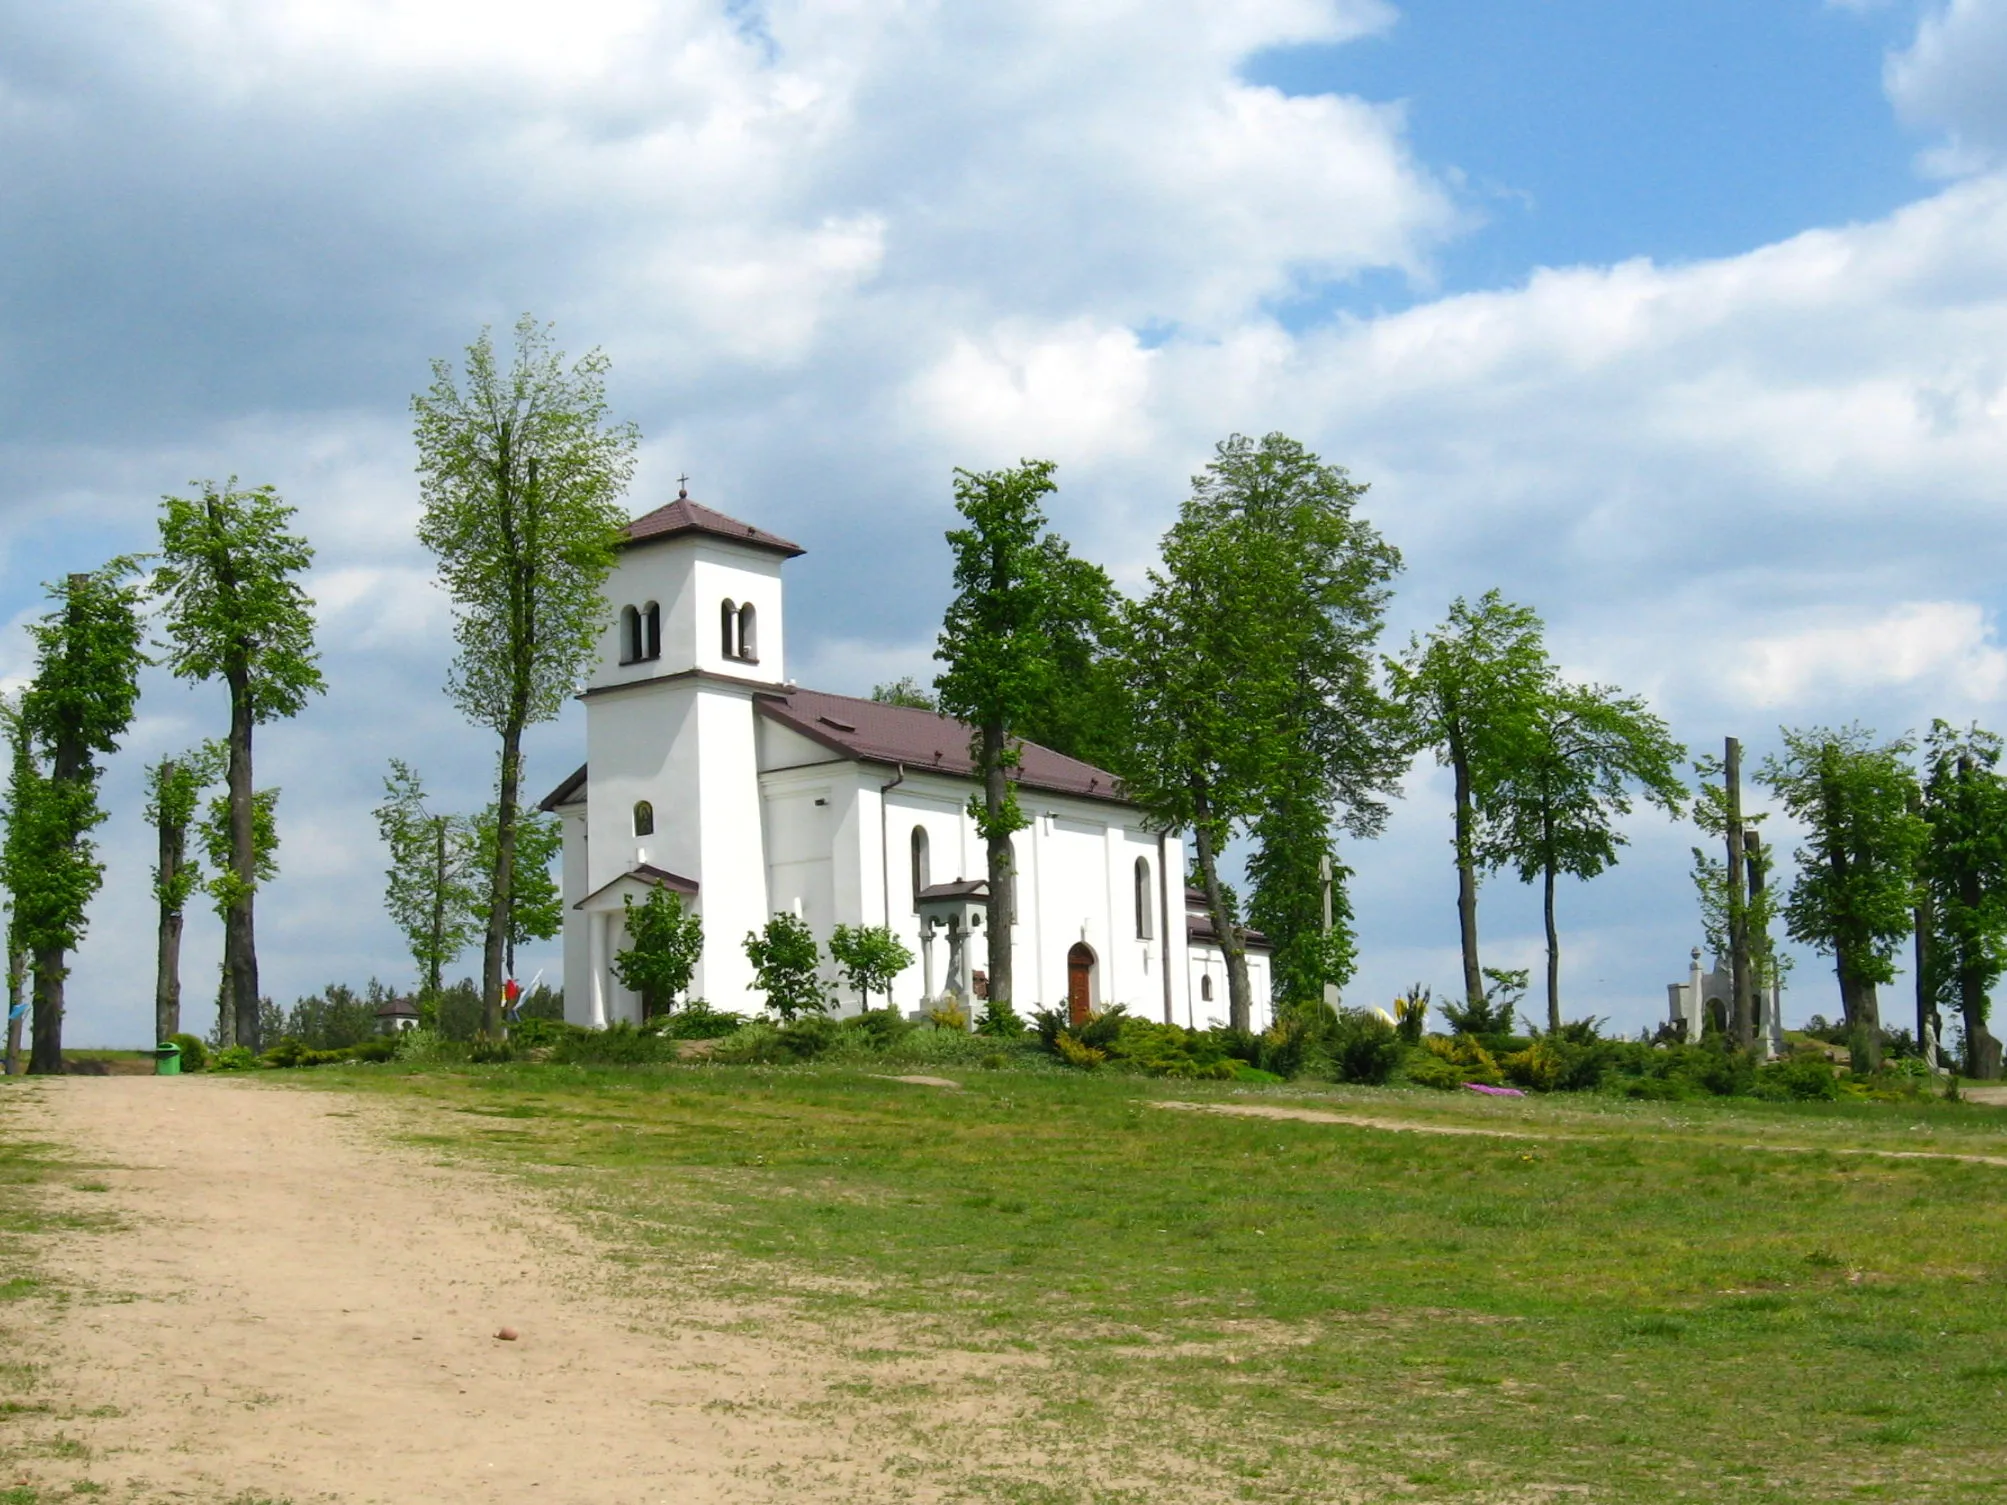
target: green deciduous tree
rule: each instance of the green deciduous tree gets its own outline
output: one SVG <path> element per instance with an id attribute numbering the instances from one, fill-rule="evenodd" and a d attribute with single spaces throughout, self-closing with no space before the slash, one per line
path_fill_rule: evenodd
<path id="1" fill-rule="evenodd" d="M 820 950 L 806 922 L 790 912 L 772 914 L 761 931 L 748 932 L 744 941 L 745 952 L 755 969 L 755 981 L 748 986 L 764 994 L 769 1008 L 789 1023 L 802 1012 L 822 1013 L 827 1007 L 826 991 L 819 973 Z"/>
<path id="2" fill-rule="evenodd" d="M 517 818 L 515 848 L 504 923 L 506 976 L 514 977 L 516 949 L 531 942 L 552 939 L 561 930 L 563 914 L 562 895 L 552 866 L 562 851 L 562 822 L 556 815 L 522 812 Z M 499 834 L 497 806 L 490 804 L 474 817 L 472 831 L 475 871 L 482 876 L 482 892 L 490 894 Z M 484 933 L 490 920 L 489 901 L 478 904 L 475 912 Z"/>
<path id="3" fill-rule="evenodd" d="M 972 754 L 982 787 L 969 804 L 986 849 L 989 996 L 1009 1003 L 1013 995 L 1012 957 L 1015 911 L 1014 833 L 1027 825 L 1012 778 L 1027 717 L 1048 698 L 1053 674 L 1051 551 L 1044 529 L 1043 498 L 1056 490 L 1051 462 L 1027 460 L 1014 469 L 980 473 L 955 471 L 955 502 L 967 525 L 946 534 L 954 556 L 955 597 L 947 610 L 934 656 L 947 666 L 937 681 L 941 710 L 973 727 Z"/>
<path id="4" fill-rule="evenodd" d="M 1374 648 L 1399 556 L 1355 510 L 1366 488 L 1283 434 L 1256 440 L 1238 434 L 1220 442 L 1164 541 L 1162 573 L 1152 573 L 1147 596 L 1126 612 L 1126 686 L 1133 752 L 1121 767 L 1130 793 L 1161 822 L 1193 832 L 1199 880 L 1227 961 L 1230 1022 L 1248 1028 L 1252 1007 L 1238 906 L 1218 873 L 1221 852 L 1236 830 L 1251 829 L 1257 845 L 1249 864 L 1256 915 L 1277 945 L 1277 978 L 1284 998 L 1311 1002 L 1349 977 L 1353 959 L 1342 865 L 1331 846 L 1338 828 L 1366 836 L 1378 830 L 1404 758 L 1399 718 L 1376 686 Z M 1323 928 L 1326 864 L 1333 887 L 1332 930 Z"/>
<path id="5" fill-rule="evenodd" d="M 16 811 L 26 811 L 35 794 L 39 772 L 28 735 L 20 719 L 16 705 L 0 697 L 0 719 L 4 724 L 10 759 L 5 844 L 0 846 L 0 881 L 11 884 L 14 872 L 15 840 L 13 829 Z M 18 911 L 9 891 L 6 933 L 8 983 L 4 1065 L 5 1075 L 18 1075 L 21 1070 L 21 1044 L 27 1006 L 27 958 Z"/>
<path id="6" fill-rule="evenodd" d="M 198 481 L 196 498 L 164 497 L 159 521 L 161 562 L 154 572 L 153 589 L 162 600 L 168 665 L 177 676 L 192 681 L 223 680 L 231 703 L 226 757 L 229 845 L 217 864 L 231 876 L 223 889 L 231 898 L 224 920 L 224 976 L 236 1043 L 259 1049 L 259 988 L 254 909 L 257 871 L 253 727 L 299 714 L 309 696 L 325 690 L 313 641 L 312 603 L 297 579 L 310 567 L 314 552 L 304 538 L 288 531 L 295 513 L 269 485 L 239 491 L 234 477 L 222 485 Z"/>
<path id="7" fill-rule="evenodd" d="M 391 770 L 384 780 L 385 800 L 374 812 L 380 837 L 391 858 L 386 870 L 385 907 L 392 920 L 406 939 L 423 997 L 433 1000 L 441 990 L 443 970 L 454 962 L 477 932 L 475 886 L 480 868 L 465 821 L 428 808 L 422 778 L 403 760 L 391 759 Z"/>
<path id="8" fill-rule="evenodd" d="M 210 869 L 204 886 L 220 918 L 226 920 L 243 901 L 246 880 L 235 864 L 236 840 L 236 802 L 228 791 L 210 800 L 197 827 L 198 840 Z M 275 787 L 255 791 L 252 801 L 252 860 L 249 883 L 253 890 L 277 877 L 279 838 L 275 812 L 281 791 Z M 241 1031 L 240 1017 L 232 1007 L 229 1020 Z M 240 1033 L 233 1043 L 246 1044 Z"/>
<path id="9" fill-rule="evenodd" d="M 638 436 L 633 426 L 606 423 L 606 357 L 596 350 L 569 366 L 552 344 L 550 329 L 526 315 L 516 324 L 514 360 L 503 370 L 486 330 L 467 352 L 464 390 L 447 360 L 433 362 L 433 385 L 412 402 L 425 508 L 419 531 L 455 604 L 458 650 L 448 690 L 469 719 L 496 732 L 500 742 L 493 862 L 486 887 L 490 906 L 484 946 L 482 995 L 485 1028 L 499 1035 L 520 821 L 521 743 L 526 727 L 553 718 L 576 683 L 602 628 L 606 610 L 602 592 L 627 518 L 620 499 L 631 476 Z"/>
<path id="10" fill-rule="evenodd" d="M 146 771 L 146 819 L 157 831 L 158 858 L 153 873 L 153 891 L 158 909 L 155 1041 L 166 1041 L 181 1031 L 180 1014 L 181 995 L 180 954 L 187 902 L 202 884 L 202 867 L 188 852 L 187 839 L 205 789 L 219 777 L 223 764 L 220 747 L 210 743 L 151 765 Z"/>
<path id="11" fill-rule="evenodd" d="M 680 897 L 657 884 L 637 906 L 630 895 L 624 898 L 625 928 L 631 943 L 613 957 L 612 968 L 622 984 L 642 996 L 644 1020 L 672 1011 L 678 995 L 686 991 L 702 950 L 703 932 L 700 916 L 686 910 Z"/>
<path id="12" fill-rule="evenodd" d="M 858 991 L 861 1006 L 868 1009 L 872 992 L 884 992 L 890 1005 L 890 987 L 893 980 L 913 963 L 914 955 L 887 926 L 852 926 L 840 924 L 835 927 L 828 945 L 829 952 L 850 985 Z"/>
<path id="13" fill-rule="evenodd" d="M 1453 602 L 1445 622 L 1425 639 L 1413 639 L 1402 657 L 1389 665 L 1396 694 L 1408 711 L 1417 745 L 1433 749 L 1439 762 L 1453 771 L 1453 849 L 1458 881 L 1458 913 L 1466 1009 L 1481 1008 L 1485 994 L 1477 928 L 1477 888 L 1482 859 L 1482 826 L 1513 766 L 1513 760 L 1554 676 L 1542 639 L 1542 622 L 1531 609 L 1508 602 L 1494 589 L 1472 606 L 1461 597 Z"/>
<path id="14" fill-rule="evenodd" d="M 1797 856 L 1799 870 L 1785 909 L 1790 936 L 1834 957 L 1855 1071 L 1880 1070 L 1881 1048 L 1877 986 L 1892 980 L 1894 949 L 1910 932 L 1915 878 L 1928 832 L 1913 808 L 1917 785 L 1907 760 L 1914 745 L 1905 738 L 1878 744 L 1864 727 L 1784 729 L 1785 752 L 1764 760 L 1757 777 L 1808 830 Z"/>
<path id="15" fill-rule="evenodd" d="M 1929 831 L 1921 862 L 1924 925 L 1923 996 L 1932 1006 L 1957 1008 L 1962 1016 L 1966 1075 L 1990 1079 L 2001 1074 L 2001 1046 L 1987 1028 L 1991 990 L 2007 967 L 2007 783 L 1998 770 L 2003 745 L 1999 736 L 1979 728 L 1956 729 L 1941 720 L 1934 722 L 1925 749 L 1921 812 Z"/>
<path id="16" fill-rule="evenodd" d="M 905 675 L 897 681 L 876 685 L 871 692 L 870 699 L 878 703 L 934 711 L 938 710 L 938 698 L 931 689 L 920 684 L 913 675 Z"/>
<path id="17" fill-rule="evenodd" d="M 102 868 L 88 833 L 105 818 L 97 799 L 101 756 L 115 752 L 137 705 L 142 633 L 132 560 L 119 558 L 90 574 L 74 574 L 49 590 L 56 607 L 31 627 L 36 649 L 36 672 L 20 703 L 19 715 L 25 751 L 17 756 L 3 867 L 20 942 L 33 959 L 32 1073 L 59 1073 L 63 1067 L 61 1037 L 68 955 L 84 934 L 87 906 L 101 884 Z"/>
<path id="18" fill-rule="evenodd" d="M 1633 790 L 1672 816 L 1681 811 L 1687 792 L 1676 771 L 1687 750 L 1672 739 L 1666 724 L 1640 701 L 1608 686 L 1553 683 L 1531 711 L 1498 786 L 1479 840 L 1479 863 L 1491 869 L 1511 866 L 1523 882 L 1541 881 L 1547 946 L 1547 1019 L 1549 1032 L 1561 1031 L 1560 952 L 1556 919 L 1556 881 L 1560 873 L 1587 880 L 1613 866 L 1626 840 L 1617 823 L 1632 810 Z"/>

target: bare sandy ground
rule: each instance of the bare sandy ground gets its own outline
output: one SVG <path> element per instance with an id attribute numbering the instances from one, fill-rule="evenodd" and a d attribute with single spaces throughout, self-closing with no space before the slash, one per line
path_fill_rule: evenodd
<path id="1" fill-rule="evenodd" d="M 1428 1121 L 1407 1120 L 1278 1105 L 1232 1104 L 1159 1099 L 1152 1105 L 1160 1108 L 1249 1117 L 1337 1124 L 1396 1132 L 1523 1139 L 1548 1139 L 1562 1136 L 1530 1134 L 1514 1130 Z"/>
<path id="2" fill-rule="evenodd" d="M 660 1291 L 665 1274 L 606 1264 L 519 1185 L 471 1168 L 443 1169 L 385 1141 L 392 1109 L 343 1096 L 198 1077 L 53 1079 L 18 1087 L 25 1100 L 10 1127 L 64 1145 L 99 1166 L 70 1179 L 110 1191 L 65 1190 L 67 1206 L 117 1212 L 119 1229 L 59 1238 L 54 1256 L 65 1283 L 87 1294 L 50 1308 L 26 1346 L 48 1375 L 37 1394 L 60 1404 L 10 1439 L 24 1456 L 0 1487 L 97 1481 L 123 1500 L 418 1502 L 537 1502 L 546 1505 L 915 1497 L 906 1489 L 883 1490 L 836 1423 L 801 1419 L 801 1403 L 825 1399 L 832 1374 L 805 1351 L 727 1329 L 728 1313 L 678 1324 L 608 1285 L 609 1267 Z"/>

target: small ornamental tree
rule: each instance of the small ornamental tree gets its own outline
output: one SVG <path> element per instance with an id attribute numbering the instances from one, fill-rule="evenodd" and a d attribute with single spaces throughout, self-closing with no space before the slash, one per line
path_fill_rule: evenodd
<path id="1" fill-rule="evenodd" d="M 768 1008 L 790 1023 L 801 1012 L 823 1013 L 827 1006 L 826 991 L 818 970 L 821 951 L 805 921 L 790 912 L 772 914 L 761 931 L 747 932 L 744 943 L 745 952 L 755 969 L 755 981 L 748 986 L 765 994 Z"/>
<path id="2" fill-rule="evenodd" d="M 861 1007 L 869 1009 L 871 993 L 885 993 L 890 1007 L 890 987 L 893 980 L 913 963 L 914 955 L 887 926 L 852 926 L 840 924 L 835 927 L 828 945 L 829 952 L 850 985 L 859 992 Z"/>
<path id="3" fill-rule="evenodd" d="M 644 1020 L 672 1012 L 677 996 L 687 990 L 702 948 L 703 932 L 701 917 L 685 909 L 680 897 L 657 884 L 638 906 L 629 895 L 624 899 L 625 927 L 631 943 L 613 957 L 612 967 L 621 984 L 642 996 Z"/>
<path id="4" fill-rule="evenodd" d="M 153 872 L 153 890 L 158 909 L 155 1040 L 164 1041 L 181 1032 L 180 1013 L 181 995 L 180 956 L 187 901 L 202 886 L 202 866 L 187 850 L 188 836 L 204 791 L 221 774 L 221 750 L 212 743 L 151 765 L 146 773 L 146 819 L 157 829 L 159 858 Z"/>
<path id="5" fill-rule="evenodd" d="M 142 633 L 138 589 L 130 581 L 134 561 L 121 558 L 90 574 L 74 574 L 49 590 L 56 608 L 31 627 L 36 649 L 36 675 L 22 697 L 18 716 L 34 754 L 17 762 L 16 802 L 11 810 L 4 864 L 20 942 L 31 954 L 34 977 L 30 1072 L 61 1073 L 67 955 L 84 935 L 87 906 L 101 884 L 103 870 L 87 834 L 106 817 L 98 804 L 99 756 L 116 751 L 137 706 Z"/>
<path id="6" fill-rule="evenodd" d="M 424 998 L 435 999 L 442 987 L 442 972 L 456 960 L 477 931 L 473 884 L 478 869 L 466 824 L 454 816 L 430 810 L 420 776 L 403 760 L 391 759 L 391 771 L 384 780 L 385 800 L 374 812 L 381 838 L 391 857 L 386 871 L 385 908 L 407 941 Z"/>
<path id="7" fill-rule="evenodd" d="M 1915 811 L 1917 784 L 1907 761 L 1913 745 L 1905 738 L 1878 745 L 1863 727 L 1784 730 L 1785 753 L 1766 759 L 1757 776 L 1808 831 L 1797 855 L 1799 871 L 1784 912 L 1791 937 L 1834 957 L 1855 1072 L 1879 1071 L 1882 1062 L 1878 986 L 1892 981 L 1894 951 L 1911 932 L 1916 873 L 1929 831 Z"/>
<path id="8" fill-rule="evenodd" d="M 289 531 L 295 512 L 269 485 L 239 491 L 234 477 L 222 485 L 197 481 L 198 497 L 164 497 L 159 520 L 161 562 L 153 574 L 153 590 L 162 600 L 168 664 L 177 677 L 192 681 L 222 680 L 228 691 L 231 718 L 226 742 L 227 844 L 211 861 L 229 876 L 212 880 L 212 891 L 226 896 L 223 968 L 235 1042 L 259 1050 L 260 996 L 253 903 L 260 871 L 253 757 L 253 727 L 299 714 L 309 696 L 325 691 L 313 639 L 312 602 L 296 579 L 310 567 L 314 552 L 305 539 Z"/>
<path id="9" fill-rule="evenodd" d="M 486 330 L 467 351 L 463 385 L 448 361 L 434 361 L 432 386 L 413 400 L 424 510 L 418 538 L 432 552 L 454 605 L 458 654 L 448 682 L 449 693 L 469 720 L 496 733 L 500 743 L 492 864 L 483 890 L 488 898 L 481 984 L 484 1029 L 499 1037 L 521 825 L 522 740 L 527 727 L 555 718 L 574 690 L 606 618 L 605 586 L 627 518 L 620 498 L 633 471 L 638 434 L 630 424 L 607 425 L 605 387 L 608 362 L 598 350 L 567 366 L 545 327 L 526 314 L 516 325 L 514 360 L 502 364 Z"/>

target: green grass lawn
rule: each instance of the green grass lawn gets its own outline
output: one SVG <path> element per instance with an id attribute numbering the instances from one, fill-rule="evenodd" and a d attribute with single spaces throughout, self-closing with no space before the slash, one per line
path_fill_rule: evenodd
<path id="1" fill-rule="evenodd" d="M 429 1145 L 559 1174 L 627 1261 L 620 1277 L 647 1291 L 718 1297 L 812 1321 L 876 1374 L 841 1387 L 906 1467 L 965 1496 L 1030 1501 L 1235 1497 L 1267 1499 L 1968 1500 L 2007 1499 L 2007 1166 L 1846 1153 L 1858 1149 L 2007 1156 L 2007 1111 L 1959 1105 L 1494 1102 L 1412 1091 L 1255 1089 L 1101 1076 L 966 1070 L 960 1093 L 899 1084 L 853 1069 L 497 1067 L 418 1073 L 359 1068 L 314 1076 L 443 1108 L 414 1132 Z M 1275 1104 L 1508 1129 L 1537 1139 L 1458 1137 L 1158 1109 L 1158 1098 Z M 957 1352 L 975 1355 L 967 1381 L 909 1379 Z M 976 1447 L 966 1419 L 971 1398 L 1004 1429 Z"/>

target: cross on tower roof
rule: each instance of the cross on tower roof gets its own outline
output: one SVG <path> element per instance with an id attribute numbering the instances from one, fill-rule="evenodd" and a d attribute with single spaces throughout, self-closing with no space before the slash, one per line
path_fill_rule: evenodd
<path id="1" fill-rule="evenodd" d="M 687 483 L 690 478 L 687 474 L 679 475 L 679 499 L 687 499 L 688 495 L 687 490 Z"/>

